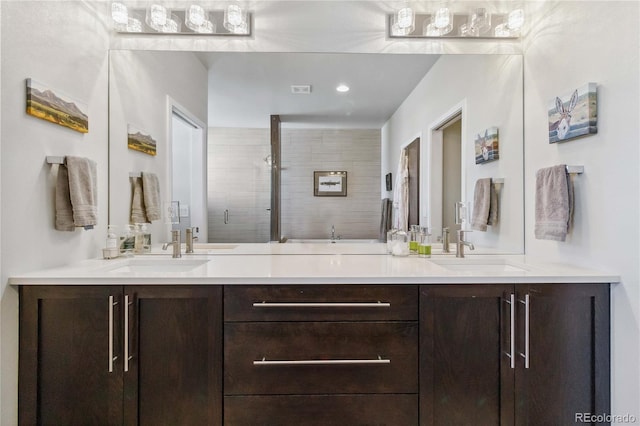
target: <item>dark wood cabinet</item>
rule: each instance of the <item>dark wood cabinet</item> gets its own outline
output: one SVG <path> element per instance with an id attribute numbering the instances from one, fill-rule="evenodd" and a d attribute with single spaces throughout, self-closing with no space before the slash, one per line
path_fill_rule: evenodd
<path id="1" fill-rule="evenodd" d="M 510 367 L 509 349 L 510 311 L 505 302 L 513 290 L 513 285 L 447 285 L 445 286 L 421 286 L 421 366 L 420 370 L 421 396 L 421 425 L 489 425 L 512 424 L 501 420 L 513 418 L 514 387 L 513 383 L 515 370 Z"/>
<path id="2" fill-rule="evenodd" d="M 433 426 L 478 425 L 526 426 L 575 424 L 575 413 L 610 413 L 609 284 L 468 284 L 464 285 L 401 285 L 107 286 L 21 286 L 20 291 L 19 419 L 20 425 L 230 425 L 234 426 L 345 425 Z"/>
<path id="3" fill-rule="evenodd" d="M 595 414 L 610 413 L 610 313 L 609 286 L 605 284 L 546 284 L 544 285 L 516 286 L 517 303 L 517 350 L 519 357 L 517 364 L 515 386 L 516 390 L 515 425 L 576 424 L 576 413 L 588 413 Z"/>
<path id="4" fill-rule="evenodd" d="M 575 413 L 609 413 L 609 284 L 545 284 L 541 285 L 465 285 L 421 286 L 421 391 L 421 425 L 550 425 L 575 423 Z"/>
<path id="5" fill-rule="evenodd" d="M 86 425 L 122 424 L 183 425 L 221 425 L 222 313 L 221 287 L 205 286 L 194 287 L 184 286 L 25 286 L 21 288 L 20 319 L 19 424 Z"/>
<path id="6" fill-rule="evenodd" d="M 38 287 L 26 286 L 20 288 L 19 393 L 19 425 L 122 425 L 122 404 L 123 374 L 122 369 L 115 368 L 113 359 L 120 344 L 122 323 L 119 314 L 118 295 L 122 293 L 121 287 L 105 286 L 86 287 L 82 286 L 48 286 Z"/>

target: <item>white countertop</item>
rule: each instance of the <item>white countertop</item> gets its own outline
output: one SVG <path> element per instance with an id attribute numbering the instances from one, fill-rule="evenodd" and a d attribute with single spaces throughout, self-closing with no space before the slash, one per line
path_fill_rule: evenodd
<path id="1" fill-rule="evenodd" d="M 108 260 L 92 259 L 62 267 L 33 272 L 10 277 L 8 282 L 13 285 L 95 285 L 154 284 L 159 285 L 182 284 L 404 284 L 561 283 L 615 283 L 620 281 L 620 276 L 568 265 L 542 262 L 525 255 L 468 255 L 463 260 L 451 255 L 434 254 L 431 258 L 407 257 L 396 257 L 386 254 L 386 244 L 267 244 L 211 244 L 196 246 L 196 254 L 184 254 L 178 259 L 173 259 L 170 254 L 154 249 L 152 254 Z"/>

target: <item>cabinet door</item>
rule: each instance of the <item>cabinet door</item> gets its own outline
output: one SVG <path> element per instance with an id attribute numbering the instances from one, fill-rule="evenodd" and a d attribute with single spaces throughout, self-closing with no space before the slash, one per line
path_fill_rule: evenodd
<path id="1" fill-rule="evenodd" d="M 125 333 L 123 355 L 126 359 L 124 369 L 124 401 L 125 425 L 222 425 L 221 371 L 222 367 L 222 296 L 221 287 L 207 286 L 126 286 L 123 294 L 128 306 L 124 316 Z"/>
<path id="2" fill-rule="evenodd" d="M 602 414 L 610 412 L 609 363 L 609 284 L 547 284 L 530 286 L 522 289 L 518 286 L 518 359 L 516 377 L 516 425 L 576 424 L 576 413 Z"/>
<path id="3" fill-rule="evenodd" d="M 19 397 L 19 424 L 61 425 L 122 425 L 122 359 L 113 359 L 119 353 L 121 329 L 120 315 L 122 286 L 22 286 L 20 290 Z"/>
<path id="4" fill-rule="evenodd" d="M 512 285 L 448 285 L 444 286 L 422 286 L 420 300 L 420 351 L 421 355 L 420 374 L 420 425 L 513 425 L 513 396 L 514 370 L 511 364 L 511 341 L 514 336 L 511 305 Z"/>

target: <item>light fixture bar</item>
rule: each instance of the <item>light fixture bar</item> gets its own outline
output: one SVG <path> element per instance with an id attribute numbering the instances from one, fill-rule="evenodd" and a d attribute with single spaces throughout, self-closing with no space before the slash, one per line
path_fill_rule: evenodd
<path id="1" fill-rule="evenodd" d="M 225 10 L 189 9 L 190 4 L 182 8 L 169 8 L 171 18 L 179 23 L 177 32 L 169 32 L 153 28 L 144 18 L 147 14 L 147 8 L 128 8 L 128 17 L 137 16 L 142 17 L 142 22 L 138 22 L 138 26 L 134 29 L 129 25 L 124 25 L 114 20 L 114 29 L 117 33 L 128 34 L 180 35 L 203 36 L 251 36 L 252 28 L 252 13 L 245 10 L 243 12 L 246 19 L 240 26 L 236 26 L 229 30 L 223 25 Z M 115 16 L 120 20 L 124 19 L 119 7 L 120 6 L 116 6 L 116 10 L 121 14 Z"/>
<path id="2" fill-rule="evenodd" d="M 516 39 L 520 36 L 519 32 L 512 31 L 500 33 L 502 35 L 496 35 L 494 31 L 496 27 L 508 29 L 508 25 L 509 13 L 491 13 L 491 27 L 481 34 L 477 35 L 468 35 L 468 33 L 459 31 L 460 27 L 468 24 L 469 15 L 466 13 L 454 13 L 452 15 L 452 30 L 445 34 L 441 34 L 434 25 L 431 13 L 414 13 L 415 25 L 415 29 L 408 33 L 398 32 L 394 27 L 396 25 L 396 14 L 387 14 L 387 20 L 388 36 L 391 38 L 416 38 L 420 39 L 424 38 L 453 39 Z M 428 27 L 432 30 L 428 32 L 423 29 Z"/>

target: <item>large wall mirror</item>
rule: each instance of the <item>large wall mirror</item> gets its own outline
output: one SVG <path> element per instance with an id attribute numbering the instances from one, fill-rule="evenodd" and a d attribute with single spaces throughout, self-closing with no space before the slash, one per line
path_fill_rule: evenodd
<path id="1" fill-rule="evenodd" d="M 472 202 L 475 180 L 486 177 L 498 179 L 499 221 L 485 232 L 475 232 L 469 237 L 483 253 L 520 253 L 524 252 L 522 78 L 521 55 L 471 55 L 189 52 L 111 50 L 110 55 L 109 103 L 110 125 L 110 166 L 109 207 L 110 223 L 122 227 L 130 222 L 131 180 L 139 173 L 156 173 L 160 182 L 164 219 L 150 225 L 155 243 L 167 240 L 171 228 L 198 226 L 200 242 L 269 242 L 270 232 L 271 169 L 270 115 L 281 117 L 281 234 L 288 239 L 325 239 L 332 233 L 346 239 L 373 240 L 379 237 L 382 198 L 391 197 L 384 178 L 390 173 L 393 185 L 401 152 L 415 140 L 418 145 L 417 223 L 430 226 L 436 239 L 453 218 L 452 200 Z M 346 197 L 315 197 L 313 176 L 315 171 L 347 171 Z M 476 164 L 475 141 L 489 129 L 498 128 L 499 159 Z M 155 141 L 155 150 L 136 149 L 135 135 Z M 350 85 L 348 92 L 337 92 L 338 84 Z M 167 219 L 171 200 L 174 204 L 172 220 Z"/>

